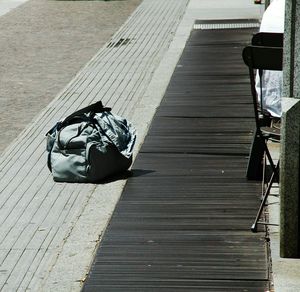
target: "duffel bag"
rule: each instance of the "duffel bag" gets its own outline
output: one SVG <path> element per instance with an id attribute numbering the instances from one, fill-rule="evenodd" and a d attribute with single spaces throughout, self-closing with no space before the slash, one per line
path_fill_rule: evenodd
<path id="1" fill-rule="evenodd" d="M 53 179 L 58 182 L 99 182 L 109 177 L 125 171 L 129 168 L 132 162 L 132 155 L 136 137 L 135 130 L 127 120 L 111 113 L 111 108 L 103 107 L 102 102 L 98 102 L 87 107 L 75 112 L 55 125 L 47 134 L 48 166 L 53 175 Z"/>

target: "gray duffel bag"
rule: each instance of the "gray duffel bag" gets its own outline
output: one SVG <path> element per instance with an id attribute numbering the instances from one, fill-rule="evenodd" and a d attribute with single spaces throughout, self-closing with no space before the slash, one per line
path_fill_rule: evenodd
<path id="1" fill-rule="evenodd" d="M 72 114 L 63 120 L 57 123 L 47 134 L 48 166 L 53 175 L 54 180 L 58 182 L 99 182 L 109 177 L 125 171 L 129 168 L 132 162 L 132 156 L 133 148 L 136 139 L 135 130 L 127 120 L 112 114 L 109 108 L 103 107 L 102 102 L 97 102 Z"/>

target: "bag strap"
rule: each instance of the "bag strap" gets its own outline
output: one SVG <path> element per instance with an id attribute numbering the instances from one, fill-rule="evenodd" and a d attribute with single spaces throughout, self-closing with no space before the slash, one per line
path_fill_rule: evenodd
<path id="1" fill-rule="evenodd" d="M 95 113 L 107 111 L 111 111 L 111 108 L 105 107 L 103 105 L 101 101 L 99 101 L 95 103 L 77 111 L 73 113 L 64 119 L 61 123 L 60 127 L 62 127 L 75 117 L 87 113 L 91 112 L 93 114 L 91 115 L 92 117 Z"/>

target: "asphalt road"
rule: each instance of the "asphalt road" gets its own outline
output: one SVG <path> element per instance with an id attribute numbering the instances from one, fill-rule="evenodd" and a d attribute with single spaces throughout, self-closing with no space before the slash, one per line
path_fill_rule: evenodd
<path id="1" fill-rule="evenodd" d="M 0 17 L 0 154 L 34 118 L 68 83 L 76 74 L 97 52 L 111 37 L 127 19 L 142 0 L 98 1 L 65 1 L 43 0 L 31 0 L 14 9 L 10 12 Z"/>

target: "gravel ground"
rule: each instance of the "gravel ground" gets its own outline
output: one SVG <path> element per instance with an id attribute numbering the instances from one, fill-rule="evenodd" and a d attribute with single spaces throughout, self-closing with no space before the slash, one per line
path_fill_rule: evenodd
<path id="1" fill-rule="evenodd" d="M 51 101 L 110 38 L 126 20 L 142 0 L 100 1 L 65 1 L 43 0 L 30 0 L 12 11 L 0 17 L 0 126 L 0 154 L 39 112 L 44 107 Z"/>

